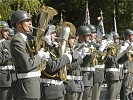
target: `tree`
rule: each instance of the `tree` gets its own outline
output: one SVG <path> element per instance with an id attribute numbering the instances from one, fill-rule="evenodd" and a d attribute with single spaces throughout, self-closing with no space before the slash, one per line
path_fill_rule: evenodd
<path id="1" fill-rule="evenodd" d="M 54 16 L 54 20 L 53 22 L 54 24 L 59 23 L 60 19 L 60 15 L 62 11 L 63 15 L 63 19 L 66 21 L 69 21 L 73 23 L 76 27 L 77 28 L 84 23 L 85 19 L 86 0 L 2 0 L 2 1 L 0 4 L 0 13 L 2 17 L 2 20 L 6 20 L 4 21 L 10 20 L 10 17 L 13 11 L 20 9 L 22 9 L 30 12 L 30 13 L 32 17 L 33 25 L 37 26 L 37 23 L 39 12 L 38 10 L 42 4 L 43 5 L 50 6 L 54 8 L 58 11 L 58 15 L 56 16 Z M 115 5 L 116 11 L 116 20 L 117 24 L 118 32 L 121 36 L 121 34 L 125 28 L 132 28 L 133 26 L 133 0 L 106 0 L 106 3 L 105 0 L 88 0 L 89 4 L 90 20 L 93 25 L 97 26 L 99 22 L 98 23 L 97 17 L 100 16 L 100 12 L 102 9 L 103 13 L 104 20 L 105 33 L 109 33 L 111 31 L 112 27 L 112 15 L 114 7 Z M 6 7 L 6 11 L 5 9 Z"/>
<path id="2" fill-rule="evenodd" d="M 25 10 L 30 13 L 30 14 L 33 19 L 33 24 L 37 24 L 37 17 L 39 13 L 39 9 L 41 5 L 41 1 L 35 0 L 3 0 L 0 4 L 0 10 L 1 8 L 0 13 L 3 21 L 4 20 L 10 22 L 10 18 L 12 13 L 14 12 L 12 11 L 21 10 Z"/>

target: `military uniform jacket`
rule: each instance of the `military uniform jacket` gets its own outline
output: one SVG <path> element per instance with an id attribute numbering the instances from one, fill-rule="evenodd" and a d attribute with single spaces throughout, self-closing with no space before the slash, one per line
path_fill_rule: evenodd
<path id="1" fill-rule="evenodd" d="M 81 64 L 81 66 L 82 73 L 84 86 L 93 86 L 93 79 L 94 71 L 92 71 L 82 70 L 83 69 L 87 67 L 92 67 L 90 64 L 89 60 L 91 56 L 89 55 L 91 54 L 87 54 L 83 59 L 83 64 Z M 82 50 L 85 52 L 83 49 L 86 49 L 88 52 L 88 49 L 90 45 L 88 44 L 86 44 L 85 48 L 84 46 Z M 80 43 L 79 41 L 78 45 L 82 45 L 81 41 Z M 81 55 L 82 57 L 82 52 Z"/>
<path id="2" fill-rule="evenodd" d="M 41 62 L 41 58 L 37 55 L 33 55 L 32 57 L 28 50 L 26 46 L 26 41 L 25 43 L 24 39 L 20 33 L 16 33 L 12 39 L 10 44 L 11 54 L 14 62 L 15 68 L 17 74 L 26 73 L 34 71 L 37 71 L 37 67 Z M 15 85 L 14 93 L 15 97 L 23 98 L 21 97 L 28 98 L 40 98 L 40 79 L 37 77 L 32 77 L 34 78 L 30 78 L 18 79 L 15 84 Z"/>
<path id="3" fill-rule="evenodd" d="M 100 55 L 97 60 L 98 60 L 98 66 L 102 67 L 100 68 L 95 68 L 94 75 L 94 84 L 97 83 L 101 83 L 105 80 L 104 79 L 105 65 L 102 63 L 104 62 L 101 58 L 103 57 Z M 96 66 L 97 66 L 97 65 L 96 64 Z M 95 67 L 95 66 L 94 65 L 94 67 Z"/>
<path id="4" fill-rule="evenodd" d="M 10 62 L 11 65 L 11 57 L 10 48 L 9 43 L 10 45 L 10 40 L 4 40 L 4 41 L 0 43 L 0 87 L 11 87 L 12 80 L 11 75 L 11 74 L 10 70 L 1 69 L 5 66 L 8 66 L 9 62 Z"/>
<path id="5" fill-rule="evenodd" d="M 53 50 L 50 50 L 50 56 L 47 62 L 46 63 L 46 67 L 44 71 L 42 71 L 42 77 L 41 75 L 42 81 L 42 85 L 41 83 L 42 91 L 41 90 L 42 94 L 42 99 L 53 99 L 61 97 L 63 97 L 66 92 L 64 84 L 58 84 L 60 85 L 56 84 L 56 85 L 51 83 L 47 83 L 42 80 L 44 79 L 51 79 L 51 81 L 54 80 L 60 82 L 61 82 L 60 78 L 57 76 L 60 74 L 58 74 L 61 68 L 65 66 L 66 64 L 70 63 L 68 56 L 64 55 L 63 55 L 59 57 L 59 56 L 55 49 L 51 49 Z M 58 75 L 54 77 L 51 77 L 55 75 Z M 47 76 L 46 74 L 47 72 Z"/>
<path id="6" fill-rule="evenodd" d="M 81 56 L 80 56 L 76 59 L 73 58 L 71 65 L 68 67 L 67 74 L 69 76 L 74 76 L 81 77 L 82 76 L 82 72 L 80 66 L 83 62 L 83 58 L 82 60 Z M 67 80 L 65 83 L 64 81 L 66 88 L 66 90 L 69 92 L 83 92 L 84 88 L 83 82 L 81 78 L 81 80 L 72 79 Z"/>
<path id="7" fill-rule="evenodd" d="M 120 74 L 121 76 L 119 67 L 118 63 L 119 65 L 118 60 L 126 53 L 124 52 L 120 53 L 119 50 L 116 54 L 116 55 L 113 56 L 109 54 L 107 57 L 106 61 L 105 62 L 105 67 L 106 69 L 111 68 L 118 68 L 118 71 L 106 71 L 106 79 L 107 81 L 114 80 L 120 80 L 120 76 L 121 78 Z"/>

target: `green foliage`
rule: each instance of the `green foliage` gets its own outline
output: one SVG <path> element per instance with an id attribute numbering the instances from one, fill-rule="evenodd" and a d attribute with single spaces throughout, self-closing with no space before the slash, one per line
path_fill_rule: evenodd
<path id="1" fill-rule="evenodd" d="M 37 24 L 38 15 L 39 13 L 38 11 L 41 5 L 43 5 L 50 6 L 54 8 L 58 11 L 58 15 L 56 16 L 54 16 L 54 22 L 52 23 L 56 24 L 59 23 L 60 19 L 61 11 L 63 14 L 63 18 L 65 21 L 69 21 L 73 23 L 76 27 L 77 28 L 84 23 L 85 19 L 86 0 L 3 0 L 2 4 L 1 2 L 0 5 L 0 15 L 2 16 L 2 20 L 6 20 L 4 21 L 10 20 L 10 17 L 13 11 L 20 10 L 18 9 L 29 11 L 32 17 L 33 24 Z M 111 31 L 113 23 L 112 22 L 112 15 L 114 7 L 115 5 L 116 11 L 116 17 L 118 32 L 121 34 L 125 28 L 131 28 L 132 30 L 133 24 L 133 0 L 106 0 L 106 3 L 105 0 L 88 0 L 89 2 L 88 7 L 89 5 L 90 19 L 92 25 L 98 26 L 99 21 L 97 19 L 98 16 L 100 16 L 100 11 L 101 9 L 103 11 L 104 23 L 105 28 L 105 32 L 108 33 Z"/>
<path id="2" fill-rule="evenodd" d="M 12 11 L 20 10 L 24 10 L 30 13 L 31 17 L 33 17 L 35 22 L 32 23 L 36 23 L 37 21 L 37 17 L 35 19 L 35 15 L 36 16 L 38 16 L 39 12 L 39 7 L 40 9 L 41 3 L 37 0 L 5 0 L 1 3 L 0 4 L 0 10 L 1 8 L 0 13 L 2 17 L 2 20 L 6 20 L 4 21 L 10 20 L 11 14 L 14 12 Z"/>
<path id="3" fill-rule="evenodd" d="M 38 10 L 39 9 L 41 4 L 40 3 L 38 0 L 12 0 L 11 4 L 12 6 L 12 10 L 16 11 L 17 10 L 23 10 L 30 11 L 31 16 L 32 15 L 37 14 Z"/>
<path id="4" fill-rule="evenodd" d="M 10 16 L 12 12 L 12 11 L 10 7 L 10 4 L 9 3 L 1 2 L 0 5 L 0 12 L 1 20 L 6 20 L 6 22 L 9 18 L 10 20 Z"/>

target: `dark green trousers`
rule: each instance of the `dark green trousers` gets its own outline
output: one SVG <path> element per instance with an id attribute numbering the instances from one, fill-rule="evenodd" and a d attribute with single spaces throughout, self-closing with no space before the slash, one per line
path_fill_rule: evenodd
<path id="1" fill-rule="evenodd" d="M 0 100 L 13 100 L 10 95 L 9 90 L 10 92 L 10 87 L 0 87 Z"/>
<path id="2" fill-rule="evenodd" d="M 85 86 L 84 89 L 83 95 L 83 99 L 81 100 L 91 100 L 92 96 L 92 87 L 88 86 Z"/>
<path id="3" fill-rule="evenodd" d="M 119 87 L 118 84 L 119 86 L 119 80 L 111 80 L 113 81 L 108 81 L 107 84 L 107 90 L 106 99 L 104 100 L 117 100 L 118 91 Z"/>
<path id="4" fill-rule="evenodd" d="M 102 83 L 95 83 L 93 87 L 92 88 L 92 96 L 91 100 L 99 100 L 101 91 L 101 87 Z"/>
<path id="5" fill-rule="evenodd" d="M 67 92 L 65 96 L 65 99 L 63 100 L 82 100 L 83 94 L 83 92 Z"/>

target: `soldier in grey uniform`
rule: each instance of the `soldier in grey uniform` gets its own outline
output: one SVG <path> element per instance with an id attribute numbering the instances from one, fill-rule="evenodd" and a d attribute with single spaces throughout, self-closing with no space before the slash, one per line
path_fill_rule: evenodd
<path id="1" fill-rule="evenodd" d="M 120 64 L 118 59 L 119 66 L 119 72 L 120 70 L 119 79 L 118 88 L 117 97 L 119 97 L 120 92 L 122 84 L 122 83 L 124 76 L 123 64 L 121 62 Z M 114 43 L 119 45 L 121 49 L 122 44 L 122 40 L 121 42 L 120 37 L 118 33 L 117 32 L 113 32 L 110 34 L 113 34 Z"/>
<path id="2" fill-rule="evenodd" d="M 49 54 L 49 58 L 46 62 L 46 66 L 44 70 L 42 71 L 41 78 L 41 100 L 64 100 L 64 96 L 66 92 L 65 87 L 63 83 L 64 80 L 62 80 L 61 76 L 65 74 L 63 73 L 62 73 L 61 69 L 66 65 L 71 63 L 72 59 L 72 58 L 71 54 L 66 53 L 60 56 L 59 51 L 59 47 L 54 45 L 56 34 L 55 26 L 53 25 L 49 25 L 45 34 L 46 34 L 43 38 L 44 41 L 46 42 L 47 46 L 46 48 L 48 49 L 50 56 Z"/>
<path id="3" fill-rule="evenodd" d="M 80 53 L 83 59 L 83 65 L 82 63 L 81 68 L 83 79 L 84 87 L 83 98 L 81 99 L 86 100 L 91 100 L 92 94 L 93 78 L 93 73 L 95 69 L 96 68 L 91 67 L 89 63 L 90 55 L 89 48 L 93 45 L 89 45 L 89 44 L 91 41 L 91 31 L 89 27 L 87 26 L 80 26 L 77 31 L 77 34 L 79 38 L 78 41 L 78 51 L 80 51 Z"/>
<path id="4" fill-rule="evenodd" d="M 96 29 L 94 25 L 87 25 L 90 27 L 91 31 L 92 41 L 91 42 L 94 47 L 95 47 L 95 51 L 91 53 L 93 54 L 91 55 L 96 55 L 97 57 L 96 56 L 97 61 L 98 61 L 96 65 L 92 66 L 95 67 L 94 76 L 94 80 L 93 78 L 94 84 L 92 90 L 92 100 L 99 100 L 101 89 L 102 84 L 104 80 L 104 66 L 105 66 L 102 58 L 103 58 L 102 52 L 98 50 L 99 46 L 100 46 L 100 42 L 99 38 L 98 38 L 96 33 Z"/>
<path id="5" fill-rule="evenodd" d="M 0 26 L 2 26 L 2 29 L 0 29 L 0 36 L 1 34 L 0 41 L 0 99 L 3 100 L 9 100 L 13 99 L 11 97 L 10 90 L 12 81 L 11 72 L 13 69 L 14 69 L 12 60 L 10 50 L 10 45 L 9 34 L 8 30 L 9 32 L 9 27 L 7 22 L 3 21 L 0 21 Z"/>
<path id="6" fill-rule="evenodd" d="M 31 33 L 31 30 L 29 26 L 31 25 L 31 19 L 29 15 L 26 11 L 20 10 L 18 10 L 13 13 L 11 17 L 11 22 L 12 26 L 15 28 L 15 34 L 12 39 L 10 43 L 11 54 L 12 56 L 15 67 L 16 75 L 17 78 L 15 83 L 14 90 L 14 96 L 15 100 L 39 100 L 40 96 L 40 78 L 41 74 L 40 70 L 37 69 L 37 67 L 41 64 L 41 60 L 46 60 L 46 52 L 40 50 L 35 54 L 31 53 L 28 47 L 31 39 L 29 41 L 29 37 L 32 37 L 29 33 Z"/>
<path id="7" fill-rule="evenodd" d="M 97 31 L 95 26 L 91 24 L 87 26 L 91 29 L 91 42 L 96 49 L 98 49 L 100 45 L 101 41 L 101 40 L 100 36 L 97 36 Z"/>
<path id="8" fill-rule="evenodd" d="M 74 47 L 75 43 L 76 37 L 75 35 L 71 35 L 70 33 L 68 41 L 67 52 L 70 52 L 68 53 L 72 54 L 72 62 L 70 66 L 68 67 L 67 74 L 67 78 L 66 82 L 64 82 L 66 89 L 66 91 L 65 100 L 82 100 L 83 93 L 84 89 L 84 87 L 82 79 L 82 75 L 80 66 L 83 62 L 83 60 L 81 56 L 78 52 L 78 51 L 74 49 L 75 45 Z"/>
<path id="9" fill-rule="evenodd" d="M 133 74 L 132 75 L 133 71 L 133 63 L 132 59 L 133 49 L 132 51 L 133 43 L 133 31 L 130 29 L 126 29 L 124 33 L 125 39 L 127 40 L 125 40 L 121 49 L 121 53 L 123 50 L 127 50 L 128 47 L 132 48 L 131 49 L 130 48 L 122 58 L 124 59 L 120 59 L 120 62 L 122 62 L 124 71 L 124 78 L 122 84 L 122 86 L 120 94 L 120 99 L 123 100 L 131 100 L 133 99 L 132 92 L 132 86 L 133 80 L 132 82 L 133 78 L 132 80 Z"/>
<path id="10" fill-rule="evenodd" d="M 116 100 L 117 98 L 118 93 L 119 89 L 120 77 L 120 71 L 119 67 L 118 60 L 119 59 L 126 53 L 124 52 L 120 52 L 120 47 L 121 47 L 120 45 L 115 43 L 110 43 L 112 44 L 108 44 L 107 51 L 107 55 L 105 63 L 105 67 L 106 73 L 105 72 L 106 76 L 107 88 L 106 100 Z"/>

